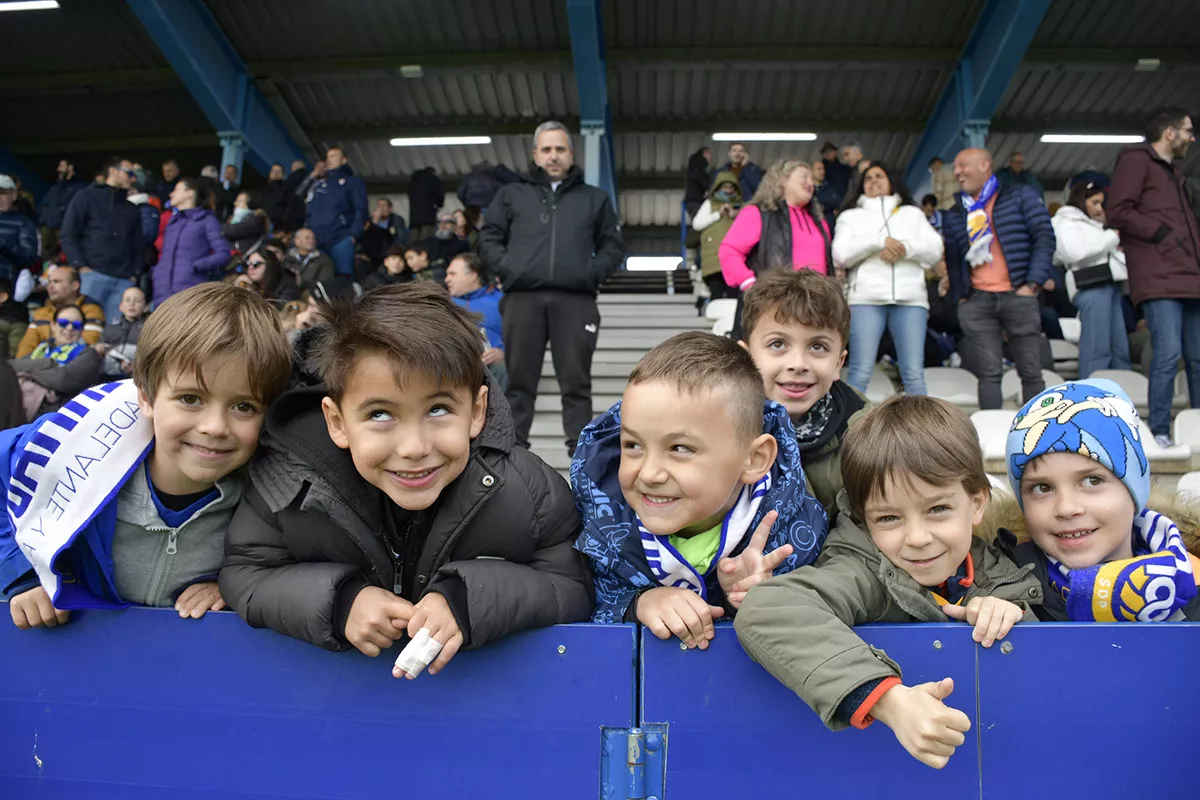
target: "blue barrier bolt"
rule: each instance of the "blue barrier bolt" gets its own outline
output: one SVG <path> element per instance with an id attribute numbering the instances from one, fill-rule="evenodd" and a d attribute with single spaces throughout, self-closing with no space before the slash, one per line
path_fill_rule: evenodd
<path id="1" fill-rule="evenodd" d="M 566 650 L 566 648 L 564 645 L 560 645 L 557 647 L 557 651 L 560 655 L 565 654 Z"/>
<path id="2" fill-rule="evenodd" d="M 933 649 L 938 650 L 942 649 L 942 642 L 939 640 L 935 640 L 933 643 Z"/>
<path id="3" fill-rule="evenodd" d="M 647 736 L 645 741 L 647 750 L 651 752 L 657 751 L 661 745 L 661 738 L 658 734 L 652 733 Z"/>
<path id="4" fill-rule="evenodd" d="M 1004 642 L 1001 646 L 1001 652 L 1006 655 L 1011 653 L 1013 650 L 1013 644 L 1010 642 Z"/>

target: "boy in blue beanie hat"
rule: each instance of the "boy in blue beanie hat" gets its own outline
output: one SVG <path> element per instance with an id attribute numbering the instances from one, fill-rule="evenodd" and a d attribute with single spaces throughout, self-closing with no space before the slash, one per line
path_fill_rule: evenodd
<path id="1" fill-rule="evenodd" d="M 1001 530 L 998 543 L 1018 564 L 1032 565 L 1044 588 L 1045 602 L 1035 611 L 1043 621 L 1110 622 L 1184 621 L 1200 619 L 1195 572 L 1198 561 L 1188 553 L 1179 530 L 1171 519 L 1147 508 L 1150 492 L 1150 476 L 1138 414 L 1124 391 L 1112 381 L 1098 379 L 1071 382 L 1047 389 L 1025 404 L 1014 421 L 1007 442 L 1006 459 L 1010 481 L 1022 510 L 1031 541 L 1020 544 L 1009 530 Z"/>

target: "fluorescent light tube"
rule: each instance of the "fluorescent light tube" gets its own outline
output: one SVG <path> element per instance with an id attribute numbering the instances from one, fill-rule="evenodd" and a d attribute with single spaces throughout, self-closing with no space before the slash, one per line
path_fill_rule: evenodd
<path id="1" fill-rule="evenodd" d="M 491 136 L 447 136 L 445 137 L 418 137 L 394 138 L 390 140 L 390 145 L 398 147 L 433 146 L 468 145 L 482 145 L 491 144 Z"/>
<path id="2" fill-rule="evenodd" d="M 726 132 L 719 132 L 712 135 L 713 141 L 814 141 L 818 138 L 816 133 L 806 132 L 784 133 L 776 133 L 754 132 L 748 133 Z"/>
<path id="3" fill-rule="evenodd" d="M 1039 140 L 1043 143 L 1066 144 L 1132 144 L 1144 141 L 1144 137 L 1140 135 L 1078 134 L 1043 134 Z"/>
<path id="4" fill-rule="evenodd" d="M 59 9 L 60 7 L 58 0 L 19 0 L 17 1 L 0 3 L 0 12 L 19 11 L 48 10 Z"/>

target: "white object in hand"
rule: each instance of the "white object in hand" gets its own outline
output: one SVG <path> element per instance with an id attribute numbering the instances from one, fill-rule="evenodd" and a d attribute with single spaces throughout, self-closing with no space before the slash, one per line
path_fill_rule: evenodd
<path id="1" fill-rule="evenodd" d="M 436 641 L 430 635 L 428 629 L 422 628 L 403 649 L 397 658 L 394 666 L 414 678 L 435 659 L 443 648 L 443 644 Z"/>

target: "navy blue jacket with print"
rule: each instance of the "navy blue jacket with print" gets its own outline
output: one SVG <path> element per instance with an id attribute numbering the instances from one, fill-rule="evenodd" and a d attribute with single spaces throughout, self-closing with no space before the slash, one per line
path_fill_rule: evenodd
<path id="1" fill-rule="evenodd" d="M 1052 262 L 1056 241 L 1049 214 L 1039 195 L 1028 186 L 1016 185 L 997 190 L 993 210 L 993 229 L 1005 258 L 1013 289 L 1029 283 L 1040 286 L 1053 277 Z M 943 236 L 946 244 L 945 257 L 951 285 L 949 300 L 958 301 L 969 296 L 971 289 L 971 267 L 966 258 L 969 241 L 961 193 L 956 193 L 954 206 L 943 214 Z"/>
<path id="2" fill-rule="evenodd" d="M 364 182 L 356 176 L 348 164 L 340 167 L 328 170 L 324 177 L 314 182 L 310 190 L 307 207 L 307 227 L 313 231 L 321 248 L 326 250 L 349 237 L 357 239 L 362 235 L 368 217 L 367 194 Z"/>
<path id="3" fill-rule="evenodd" d="M 620 459 L 620 402 L 583 429 L 571 468 L 571 480 L 583 528 L 574 546 L 588 556 L 595 580 L 596 600 L 592 623 L 623 623 L 636 596 L 659 585 L 644 554 L 635 514 L 623 498 L 618 479 Z M 795 551 L 775 571 L 776 576 L 816 561 L 829 529 L 823 506 L 805 491 L 805 479 L 795 435 L 784 407 L 769 401 L 764 406 L 764 432 L 774 436 L 780 448 L 771 473 L 771 487 L 747 529 L 753 531 L 771 509 L 780 513 L 768 537 L 767 553 L 789 542 Z M 715 558 L 705 579 L 710 605 L 726 605 L 718 583 Z M 748 536 L 730 555 L 740 554 L 748 540 Z"/>

